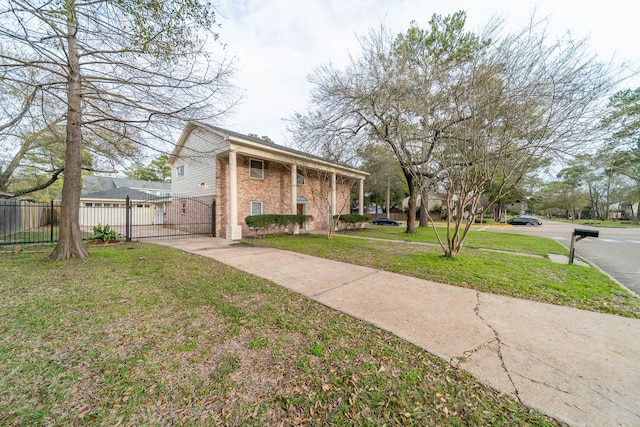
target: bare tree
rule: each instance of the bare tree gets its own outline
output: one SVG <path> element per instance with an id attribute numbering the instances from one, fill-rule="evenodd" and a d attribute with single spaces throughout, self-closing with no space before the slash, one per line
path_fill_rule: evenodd
<path id="1" fill-rule="evenodd" d="M 343 134 L 363 135 L 387 144 L 393 151 L 404 173 L 410 192 L 407 232 L 415 232 L 416 195 L 430 182 L 446 189 L 447 239 L 440 241 L 445 256 L 453 257 L 458 254 L 477 215 L 518 186 L 524 176 L 537 168 L 549 157 L 565 155 L 597 138 L 596 127 L 603 100 L 613 85 L 610 66 L 601 63 L 587 51 L 586 43 L 569 38 L 551 41 L 545 31 L 544 22 L 534 22 L 520 33 L 501 35 L 498 21 L 491 21 L 480 35 L 464 31 L 465 13 L 460 12 L 447 17 L 434 15 L 427 30 L 420 29 L 414 22 L 407 32 L 394 38 L 384 30 L 373 32 L 361 40 L 362 53 L 342 71 L 329 66 L 320 67 L 310 78 L 315 87 L 311 98 L 316 109 L 305 117 L 318 119 L 313 123 L 332 130 L 343 129 Z M 493 199 L 481 206 L 481 198 L 488 188 L 492 189 Z"/>
<path id="2" fill-rule="evenodd" d="M 116 150 L 124 144 L 135 143 L 145 147 L 154 147 L 174 139 L 176 130 L 186 120 L 209 120 L 224 112 L 230 103 L 228 78 L 231 72 L 230 63 L 224 59 L 216 60 L 209 54 L 207 40 L 216 37 L 214 8 L 207 0 L 171 0 L 160 2 L 137 0 L 92 1 L 58 0 L 44 3 L 28 0 L 3 0 L 0 4 L 0 40 L 4 47 L 0 55 L 0 68 L 4 80 L 19 83 L 24 70 L 32 70 L 40 79 L 39 86 L 46 95 L 59 103 L 66 127 L 64 173 L 59 241 L 49 259 L 83 258 L 87 256 L 78 221 L 82 163 L 83 137 L 90 135 L 106 144 L 112 144 Z"/>
<path id="3" fill-rule="evenodd" d="M 434 14 L 429 32 L 414 25 L 404 34 L 395 38 L 382 27 L 379 32 L 373 31 L 361 39 L 362 55 L 353 59 L 345 70 L 337 70 L 329 65 L 317 69 L 310 79 L 315 86 L 311 100 L 318 110 L 306 115 L 308 128 L 314 129 L 314 134 L 322 133 L 315 129 L 328 128 L 327 137 L 339 145 L 343 142 L 333 136 L 337 134 L 348 138 L 349 143 L 361 143 L 363 138 L 383 142 L 394 152 L 407 182 L 409 193 L 407 233 L 415 233 L 416 200 L 422 188 L 437 172 L 438 163 L 432 161 L 432 155 L 442 132 L 455 120 L 438 113 L 449 106 L 449 99 L 442 89 L 459 71 L 460 65 L 469 60 L 475 51 L 484 49 L 487 44 L 471 33 L 464 33 L 464 12 L 458 12 L 455 16 L 443 18 Z"/>
<path id="4" fill-rule="evenodd" d="M 604 102 L 614 84 L 611 68 L 589 53 L 585 42 L 570 39 L 550 40 L 542 23 L 536 23 L 517 34 L 509 34 L 501 38 L 495 33 L 492 46 L 468 64 L 469 68 L 449 90 L 453 107 L 463 119 L 454 125 L 433 157 L 440 163 L 438 179 L 446 186 L 449 200 L 447 204 L 447 242 L 441 244 L 447 258 L 458 254 L 476 217 L 483 214 L 494 203 L 518 187 L 526 175 L 543 165 L 548 157 L 572 154 L 600 138 L 597 126 Z M 494 191 L 484 207 L 480 205 L 481 198 L 490 187 Z"/>
<path id="5" fill-rule="evenodd" d="M 319 221 L 327 232 L 327 238 L 331 239 L 338 227 L 340 215 L 344 213 L 345 210 L 349 211 L 350 207 L 350 202 L 351 189 L 355 183 L 353 179 L 335 174 L 329 171 L 324 171 L 298 166 L 298 174 L 304 178 L 310 200 L 314 207 L 314 219 L 319 218 Z"/>
<path id="6" fill-rule="evenodd" d="M 362 169 L 370 174 L 365 181 L 364 191 L 370 200 L 376 204 L 376 211 L 382 200 L 384 201 L 385 211 L 389 215 L 390 208 L 403 199 L 406 194 L 405 190 L 406 188 L 403 174 L 395 157 L 387 145 L 377 144 L 369 144 L 360 150 L 359 156 L 362 160 Z"/>

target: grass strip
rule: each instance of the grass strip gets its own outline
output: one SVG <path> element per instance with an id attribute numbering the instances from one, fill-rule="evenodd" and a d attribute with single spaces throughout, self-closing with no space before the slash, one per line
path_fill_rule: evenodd
<path id="1" fill-rule="evenodd" d="M 477 230 L 471 230 L 465 241 L 465 249 L 488 249 L 545 256 L 552 254 L 568 255 L 568 250 L 562 245 L 554 240 L 541 238 L 536 236 L 520 235 L 501 233 L 494 233 Z M 420 243 L 439 244 L 436 235 L 432 227 L 419 227 L 416 234 L 409 234 L 405 232 L 406 227 L 378 227 L 370 226 L 364 229 L 348 231 L 350 235 Z M 446 245 L 446 228 L 438 226 L 438 233 Z"/>

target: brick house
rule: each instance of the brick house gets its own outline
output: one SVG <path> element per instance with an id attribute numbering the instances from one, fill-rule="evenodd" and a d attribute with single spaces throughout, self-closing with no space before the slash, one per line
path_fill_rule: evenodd
<path id="1" fill-rule="evenodd" d="M 349 213 L 351 205 L 351 187 L 357 185 L 359 189 L 359 213 L 363 213 L 363 182 L 368 173 L 260 139 L 198 122 L 189 122 L 178 141 L 168 161 L 172 173 L 171 192 L 175 195 L 183 194 L 194 197 L 201 203 L 211 205 L 216 236 L 237 240 L 250 231 L 243 220 L 246 216 L 258 214 L 298 214 L 311 215 L 314 219 L 306 225 L 307 230 L 323 229 L 331 215 Z M 172 215 L 182 215 L 188 217 L 190 209 L 187 205 L 193 199 L 186 199 L 181 203 L 174 203 L 167 213 L 170 221 Z"/>

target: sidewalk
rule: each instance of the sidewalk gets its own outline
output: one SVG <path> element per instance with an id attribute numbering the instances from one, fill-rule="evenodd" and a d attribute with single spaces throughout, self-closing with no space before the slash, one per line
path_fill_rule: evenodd
<path id="1" fill-rule="evenodd" d="M 524 404 L 572 425 L 609 426 L 640 426 L 640 319 L 632 319 L 489 294 L 353 265 L 275 249 L 254 247 L 221 239 L 197 237 L 154 242 L 213 259 L 276 283 L 342 312 L 369 322 L 411 342 L 473 374 L 480 381 L 500 391 L 514 395 Z"/>

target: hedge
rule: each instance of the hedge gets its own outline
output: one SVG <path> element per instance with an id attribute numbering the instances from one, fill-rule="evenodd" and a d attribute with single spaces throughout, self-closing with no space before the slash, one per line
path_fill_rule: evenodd
<path id="1" fill-rule="evenodd" d="M 273 214 L 265 214 L 261 215 L 253 215 L 245 217 L 245 223 L 250 227 L 256 230 L 256 236 L 259 229 L 265 231 L 270 230 L 275 231 L 279 229 L 297 225 L 302 227 L 307 222 L 313 219 L 312 216 L 306 215 L 295 215 Z"/>
<path id="2" fill-rule="evenodd" d="M 336 221 L 338 221 L 339 229 L 348 229 L 358 224 L 370 222 L 370 217 L 365 215 L 353 214 L 345 214 L 341 215 L 336 215 L 332 218 Z"/>

